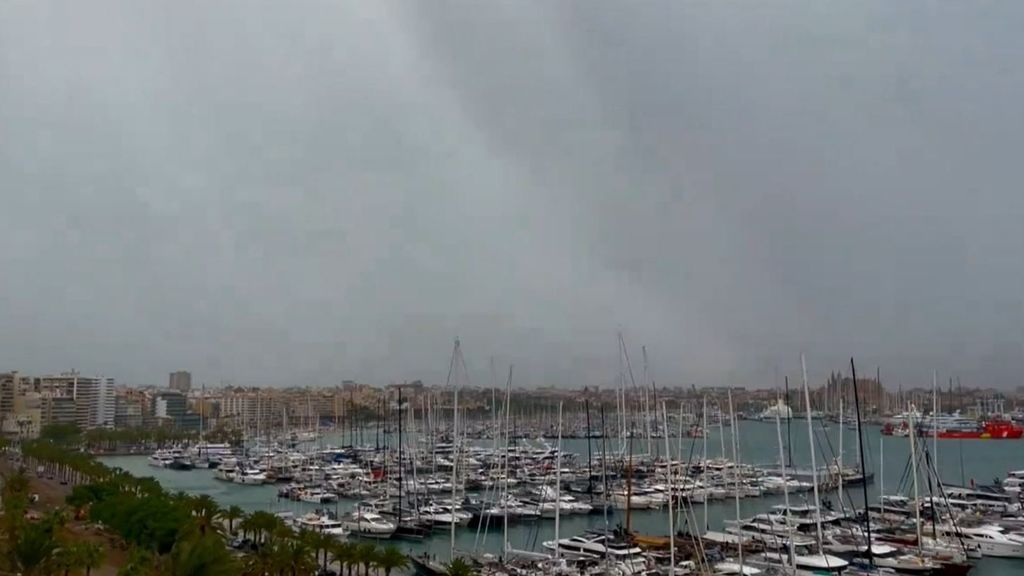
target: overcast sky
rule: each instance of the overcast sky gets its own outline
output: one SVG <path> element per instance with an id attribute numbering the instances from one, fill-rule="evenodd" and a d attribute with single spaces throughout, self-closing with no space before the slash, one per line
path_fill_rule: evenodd
<path id="1" fill-rule="evenodd" d="M 1016 387 L 1024 370 L 1024 34 L 1024 3 L 1015 2 L 486 1 L 6 1 L 0 7 L 0 368 L 43 374 L 73 368 L 138 384 L 164 383 L 170 370 L 190 369 L 198 381 L 270 385 L 329 385 L 346 378 L 376 383 L 413 379 L 444 380 L 453 339 L 460 336 L 473 383 L 490 384 L 490 356 L 502 372 L 514 361 L 517 385 L 607 385 L 618 371 L 616 331 L 622 329 L 639 373 L 641 343 L 648 347 L 651 374 L 661 384 L 772 386 L 784 374 L 797 375 L 802 351 L 815 380 L 856 356 L 865 374 L 879 365 L 890 386 L 930 384 L 932 369 L 972 384 Z"/>

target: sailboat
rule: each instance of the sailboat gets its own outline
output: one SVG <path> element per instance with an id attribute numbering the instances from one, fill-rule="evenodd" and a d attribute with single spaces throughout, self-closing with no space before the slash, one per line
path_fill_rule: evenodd
<path id="1" fill-rule="evenodd" d="M 784 571 L 808 571 L 814 573 L 840 573 L 849 566 L 849 562 L 838 557 L 823 552 L 824 539 L 821 518 L 818 472 L 816 462 L 813 424 L 805 358 L 801 355 L 801 362 L 810 451 L 814 500 L 813 511 L 816 533 L 816 537 L 811 544 L 806 541 L 798 541 L 794 538 L 789 539 L 784 550 L 768 551 L 749 557 L 750 564 L 765 568 L 780 568 Z M 787 509 L 787 519 L 792 511 Z"/>
<path id="2" fill-rule="evenodd" d="M 404 468 L 403 449 L 403 412 L 402 391 L 399 387 L 398 393 L 398 503 L 393 521 L 396 527 L 392 535 L 396 538 L 415 540 L 422 540 L 431 533 L 430 527 L 419 518 L 417 514 L 406 512 L 403 508 L 403 472 Z"/>

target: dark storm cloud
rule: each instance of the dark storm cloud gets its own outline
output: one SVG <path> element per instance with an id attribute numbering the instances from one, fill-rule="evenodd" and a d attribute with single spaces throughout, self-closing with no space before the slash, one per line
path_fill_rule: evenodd
<path id="1" fill-rule="evenodd" d="M 854 355 L 906 385 L 929 383 L 932 368 L 979 384 L 1016 385 L 1022 369 L 1022 196 L 1017 190 L 1022 135 L 1021 8 L 1013 3 L 942 5 L 697 2 L 515 2 L 217 2 L 7 2 L 0 9 L 0 185 L 3 219 L 0 359 L 5 367 L 35 372 L 74 367 L 137 382 L 159 382 L 170 369 L 191 368 L 201 380 L 273 384 L 329 384 L 346 377 L 370 381 L 443 378 L 453 336 L 460 336 L 476 382 L 488 384 L 487 356 L 516 363 L 518 383 L 578 385 L 608 383 L 617 369 L 616 329 L 635 347 L 646 343 L 660 383 L 772 385 L 776 372 L 795 374 L 803 351 L 815 378 Z"/>

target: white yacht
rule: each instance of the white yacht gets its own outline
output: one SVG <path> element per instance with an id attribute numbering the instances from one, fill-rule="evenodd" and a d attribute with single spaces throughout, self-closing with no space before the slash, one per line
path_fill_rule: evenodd
<path id="1" fill-rule="evenodd" d="M 149 464 L 156 467 L 178 470 L 191 470 L 193 467 L 193 462 L 182 450 L 176 448 L 172 449 L 158 450 L 149 458 Z"/>
<path id="2" fill-rule="evenodd" d="M 961 537 L 967 542 L 976 544 L 983 555 L 987 556 L 1009 558 L 1024 558 L 1024 543 L 1016 538 L 1011 538 L 998 529 L 988 526 L 969 528 L 944 525 L 937 530 L 953 537 Z"/>
<path id="3" fill-rule="evenodd" d="M 532 505 L 526 503 L 514 497 L 510 496 L 505 498 L 503 502 L 497 502 L 491 506 L 482 509 L 480 513 L 481 518 L 494 519 L 499 519 L 507 516 L 510 521 L 520 521 L 535 520 L 541 517 L 541 513 L 536 504 Z"/>
<path id="4" fill-rule="evenodd" d="M 233 456 L 233 450 L 230 444 L 222 443 L 213 443 L 202 441 L 192 446 L 188 451 L 189 456 L 196 462 L 204 461 L 208 463 L 205 467 L 216 468 L 222 461 Z"/>
<path id="5" fill-rule="evenodd" d="M 234 480 L 237 472 L 237 460 L 234 458 L 225 458 L 221 463 L 219 467 L 215 469 L 213 477 L 216 479 L 230 482 Z"/>
<path id="6" fill-rule="evenodd" d="M 611 493 L 611 503 L 618 509 L 626 509 L 627 507 L 631 509 L 652 509 L 658 507 L 658 503 L 650 497 L 643 494 L 639 494 L 635 491 L 627 496 L 627 490 L 616 490 Z"/>
<path id="7" fill-rule="evenodd" d="M 250 485 L 261 485 L 267 482 L 267 477 L 263 472 L 257 469 L 243 469 L 236 472 L 232 481 L 237 484 Z"/>
<path id="8" fill-rule="evenodd" d="M 580 501 L 571 495 L 563 493 L 559 495 L 551 486 L 542 486 L 536 492 L 540 497 L 535 501 L 523 501 L 527 506 L 534 507 L 540 514 L 544 518 L 552 518 L 555 516 L 556 506 L 560 515 L 589 514 L 594 508 L 588 503 Z"/>
<path id="9" fill-rule="evenodd" d="M 840 574 L 849 566 L 849 562 L 838 557 L 821 553 L 812 553 L 808 551 L 801 551 L 791 554 L 787 551 L 767 551 L 763 553 L 753 555 L 748 558 L 749 562 L 755 566 L 765 568 L 782 566 L 815 574 Z"/>
<path id="10" fill-rule="evenodd" d="M 327 534 L 342 539 L 348 536 L 350 532 L 345 527 L 342 522 L 329 516 L 311 512 L 296 518 L 291 523 L 297 528 L 302 529 L 306 529 Z"/>
<path id="11" fill-rule="evenodd" d="M 169 468 L 174 461 L 174 457 L 170 452 L 163 450 L 158 450 L 149 457 L 148 463 L 152 466 L 162 468 Z"/>
<path id="12" fill-rule="evenodd" d="M 367 538 L 387 539 L 393 535 L 397 527 L 395 523 L 385 518 L 372 508 L 359 506 L 356 510 L 345 518 L 342 523 L 345 528 L 355 535 Z"/>
<path id="13" fill-rule="evenodd" d="M 764 494 L 783 494 L 786 490 L 791 494 L 802 492 L 810 491 L 813 487 L 812 483 L 800 481 L 796 479 L 787 477 L 785 480 L 781 477 L 777 476 L 766 476 L 759 479 Z"/>
<path id="14" fill-rule="evenodd" d="M 1024 478 L 1014 476 L 1010 476 L 1001 483 L 1001 488 L 1007 493 L 1016 495 L 1020 494 L 1024 485 Z"/>
<path id="15" fill-rule="evenodd" d="M 339 499 L 336 494 L 324 490 L 318 487 L 314 487 L 297 491 L 298 499 L 303 502 L 314 503 L 318 504 L 335 502 Z"/>
<path id="16" fill-rule="evenodd" d="M 644 574 L 647 568 L 644 554 L 641 548 L 624 542 L 606 539 L 604 535 L 586 534 L 554 541 L 547 541 L 542 544 L 545 548 L 571 554 L 579 557 L 602 558 L 606 557 L 617 562 L 625 569 L 627 574 Z"/>
<path id="17" fill-rule="evenodd" d="M 797 532 L 791 527 L 785 525 L 785 521 L 779 522 L 756 517 L 745 521 L 726 520 L 725 533 L 753 539 L 763 544 L 766 548 L 779 549 L 789 546 L 808 546 L 815 543 L 814 539 L 804 534 Z"/>
<path id="18" fill-rule="evenodd" d="M 756 576 L 762 573 L 762 570 L 749 565 L 727 560 L 725 561 L 716 563 L 713 568 L 715 576 Z"/>
<path id="19" fill-rule="evenodd" d="M 465 526 L 469 524 L 472 518 L 472 514 L 463 510 L 459 507 L 455 507 L 453 512 L 453 506 L 445 504 L 438 504 L 437 503 L 422 507 L 418 510 L 420 519 L 433 525 L 440 528 L 451 525 L 454 516 L 454 522 L 460 526 Z"/>

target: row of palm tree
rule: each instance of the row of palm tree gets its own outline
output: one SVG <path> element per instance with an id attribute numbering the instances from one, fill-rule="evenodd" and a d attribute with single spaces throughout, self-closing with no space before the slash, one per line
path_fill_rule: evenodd
<path id="1" fill-rule="evenodd" d="M 131 548 L 129 559 L 119 572 L 121 576 L 199 576 L 219 574 L 240 574 L 244 576 L 308 576 L 336 565 L 344 576 L 369 576 L 372 570 L 387 576 L 408 566 L 408 557 L 394 546 L 380 547 L 370 542 L 344 542 L 323 533 L 292 529 L 279 517 L 264 510 L 247 514 L 237 506 L 223 508 L 210 496 L 167 492 L 153 478 L 137 478 L 120 469 L 106 466 L 85 453 L 74 451 L 67 443 L 51 440 L 23 443 L 22 456 L 30 467 L 40 466 L 73 486 L 66 502 L 78 517 L 85 516 L 119 535 Z M 54 538 L 51 520 L 32 524 L 31 535 L 23 544 L 26 558 L 33 553 L 42 558 L 35 573 L 18 565 L 21 574 L 46 576 L 64 571 L 70 572 L 89 571 L 97 565 L 96 557 Z M 243 552 L 232 551 L 226 544 L 236 534 L 251 545 Z M 453 576 L 473 574 L 466 564 L 458 560 L 450 566 Z M 21 486 L 27 493 L 27 478 L 8 482 L 5 488 Z"/>

